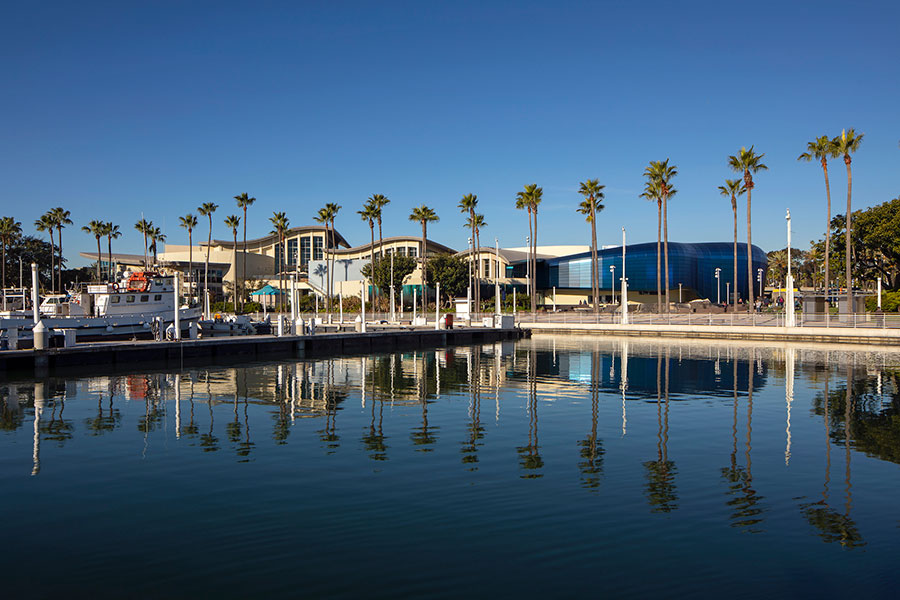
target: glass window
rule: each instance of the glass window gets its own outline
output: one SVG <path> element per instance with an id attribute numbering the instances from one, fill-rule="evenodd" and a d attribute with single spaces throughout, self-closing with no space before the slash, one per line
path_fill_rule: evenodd
<path id="1" fill-rule="evenodd" d="M 160 294 L 158 294 L 154 296 L 154 301 L 161 301 L 162 297 L 162 295 Z M 852 228 L 852 218 L 851 220 L 851 230 Z"/>
<path id="2" fill-rule="evenodd" d="M 417 257 L 418 255 L 418 249 L 415 247 L 407 247 L 408 256 L 413 257 Z M 851 225 L 852 223 L 852 218 L 851 220 Z"/>
<path id="3" fill-rule="evenodd" d="M 288 265 L 293 266 L 297 266 L 298 250 L 298 242 L 297 238 L 287 240 L 287 253 Z"/>
<path id="4" fill-rule="evenodd" d="M 127 296 L 126 297 L 126 303 L 134 303 L 135 301 L 135 296 L 133 295 L 129 295 Z"/>
<path id="5" fill-rule="evenodd" d="M 112 296 L 111 299 L 111 303 L 119 303 L 121 299 L 120 296 Z"/>
<path id="6" fill-rule="evenodd" d="M 313 260 L 322 260 L 324 257 L 324 238 L 318 236 L 313 238 L 313 245 L 314 255 Z"/>
<path id="7" fill-rule="evenodd" d="M 307 236 L 300 239 L 300 252 L 301 268 L 307 268 L 308 264 L 311 259 L 311 238 Z"/>
<path id="8" fill-rule="evenodd" d="M 490 259 L 482 259 L 482 277 L 490 277 Z M 851 231 L 852 229 L 852 217 L 851 219 Z"/>
<path id="9" fill-rule="evenodd" d="M 140 298 L 140 302 L 144 303 L 149 301 L 149 295 L 142 295 Z M 851 220 L 851 226 L 852 224 L 852 218 Z"/>

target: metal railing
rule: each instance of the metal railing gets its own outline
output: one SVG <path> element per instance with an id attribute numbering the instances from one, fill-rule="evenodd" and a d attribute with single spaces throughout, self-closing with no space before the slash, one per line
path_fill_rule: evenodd
<path id="1" fill-rule="evenodd" d="M 740 326 L 781 327 L 785 326 L 786 316 L 784 312 L 742 313 L 674 313 L 664 314 L 635 312 L 628 315 L 629 324 L 707 326 Z M 900 314 L 874 313 L 828 315 L 824 314 L 805 314 L 798 311 L 795 315 L 795 327 L 849 328 L 900 329 Z M 525 323 L 595 324 L 621 324 L 621 315 L 617 313 L 606 313 L 596 314 L 586 311 L 557 312 L 519 313 L 516 322 Z"/>

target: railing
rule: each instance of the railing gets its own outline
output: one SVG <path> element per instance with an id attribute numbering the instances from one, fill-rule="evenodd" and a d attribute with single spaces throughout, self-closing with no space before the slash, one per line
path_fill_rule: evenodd
<path id="1" fill-rule="evenodd" d="M 666 314 L 631 312 L 627 315 L 630 324 L 709 326 L 764 326 L 785 327 L 786 314 L 782 312 L 742 313 L 674 313 Z M 822 314 L 805 314 L 798 311 L 795 315 L 795 327 L 851 328 L 900 329 L 900 314 L 872 313 L 828 315 Z M 528 323 L 595 324 L 621 324 L 621 315 L 617 313 L 605 313 L 597 314 L 587 311 L 569 311 L 565 312 L 539 312 L 533 315 L 525 312 L 517 314 L 517 322 Z"/>

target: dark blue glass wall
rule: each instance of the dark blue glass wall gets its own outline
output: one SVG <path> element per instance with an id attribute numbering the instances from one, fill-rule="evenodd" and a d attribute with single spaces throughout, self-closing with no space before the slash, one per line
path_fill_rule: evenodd
<path id="1" fill-rule="evenodd" d="M 727 282 L 733 282 L 733 244 L 728 242 L 704 243 L 685 243 L 669 242 L 669 272 L 671 289 L 676 289 L 680 282 L 686 290 L 692 290 L 700 297 L 715 301 L 717 297 L 715 269 L 720 268 L 721 301 L 725 300 Z M 588 252 L 538 262 L 539 288 L 543 272 L 550 287 L 591 290 L 590 253 Z M 627 246 L 625 262 L 630 291 L 656 294 L 657 255 L 656 242 Z M 619 280 L 622 272 L 622 249 L 619 247 L 598 251 L 600 283 L 601 293 L 611 287 L 613 280 L 610 265 L 615 267 L 616 289 L 620 286 Z M 746 244 L 738 243 L 737 289 L 742 298 L 747 298 L 747 273 Z M 753 271 L 753 281 L 756 282 L 757 269 L 767 269 L 766 253 L 754 245 L 752 249 Z M 754 294 L 758 295 L 758 284 L 754 282 Z"/>

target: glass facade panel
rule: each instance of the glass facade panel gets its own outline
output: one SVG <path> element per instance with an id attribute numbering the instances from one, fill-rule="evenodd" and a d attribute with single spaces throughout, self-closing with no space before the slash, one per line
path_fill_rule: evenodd
<path id="1" fill-rule="evenodd" d="M 313 260 L 323 260 L 324 256 L 324 237 L 313 237 L 313 247 L 314 255 Z"/>
<path id="2" fill-rule="evenodd" d="M 300 240 L 300 252 L 301 268 L 306 269 L 311 258 L 311 237 L 301 237 Z"/>
<path id="3" fill-rule="evenodd" d="M 298 242 L 297 238 L 287 240 L 287 264 L 291 266 L 297 266 L 298 250 Z"/>

